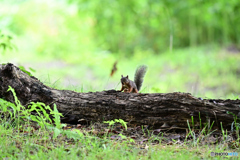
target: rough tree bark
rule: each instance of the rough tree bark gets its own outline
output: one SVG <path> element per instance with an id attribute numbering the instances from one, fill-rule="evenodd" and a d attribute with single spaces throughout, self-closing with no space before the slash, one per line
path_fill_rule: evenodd
<path id="1" fill-rule="evenodd" d="M 187 119 L 192 126 L 192 118 L 193 116 L 195 128 L 200 125 L 199 121 L 201 120 L 202 125 L 205 123 L 212 123 L 214 120 L 214 126 L 219 129 L 221 121 L 223 126 L 229 128 L 234 120 L 233 115 L 227 113 L 227 111 L 231 112 L 239 117 L 240 113 L 240 100 L 203 99 L 194 97 L 188 93 L 181 93 L 177 92 L 164 94 L 158 93 L 151 94 L 143 93 L 127 93 L 110 90 L 99 92 L 79 93 L 68 90 L 59 90 L 51 88 L 41 83 L 38 79 L 23 72 L 17 67 L 9 63 L 5 65 L 0 65 L 0 97 L 8 101 L 14 102 L 13 96 L 11 92 L 7 92 L 8 86 L 10 86 L 15 89 L 16 94 L 22 105 L 27 106 L 31 102 L 42 102 L 52 107 L 54 103 L 56 104 L 58 109 L 64 116 L 61 121 L 74 123 L 103 121 L 104 120 L 122 119 L 135 125 L 149 125 L 154 127 L 167 128 L 188 128 Z"/>

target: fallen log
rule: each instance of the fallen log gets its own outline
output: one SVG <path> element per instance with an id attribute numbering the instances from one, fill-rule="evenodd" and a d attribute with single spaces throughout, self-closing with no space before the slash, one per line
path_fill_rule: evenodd
<path id="1" fill-rule="evenodd" d="M 68 90 L 59 90 L 46 86 L 36 78 L 27 74 L 11 63 L 3 65 L 0 65 L 0 97 L 6 100 L 14 103 L 14 99 L 12 93 L 7 91 L 9 86 L 14 88 L 17 96 L 22 105 L 26 107 L 32 102 L 42 102 L 53 107 L 54 102 L 55 103 L 59 112 L 61 112 L 64 116 L 61 120 L 62 122 L 75 123 L 103 121 L 117 119 L 122 119 L 134 125 L 149 125 L 154 127 L 167 128 L 188 128 L 187 120 L 191 127 L 199 128 L 200 122 L 202 126 L 205 124 L 211 125 L 213 123 L 213 127 L 220 129 L 220 122 L 224 128 L 230 129 L 231 125 L 234 121 L 234 116 L 226 113 L 228 111 L 240 117 L 240 101 L 238 100 L 205 99 L 197 98 L 188 93 L 182 93 L 178 92 L 162 94 L 164 93 L 127 93 L 111 90 L 96 92 L 80 93 Z"/>

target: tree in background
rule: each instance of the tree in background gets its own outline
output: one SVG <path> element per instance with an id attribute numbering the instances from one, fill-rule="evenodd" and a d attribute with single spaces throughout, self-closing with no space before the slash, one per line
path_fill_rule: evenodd
<path id="1" fill-rule="evenodd" d="M 109 0 L 100 1 L 90 0 L 78 0 L 77 7 L 78 5 L 79 15 L 84 15 L 86 14 L 92 18 L 94 27 L 95 35 L 97 42 L 100 47 L 113 52 L 124 52 L 130 54 L 136 49 L 151 50 L 158 54 L 163 50 L 175 48 L 209 44 L 210 43 L 216 43 L 221 45 L 240 44 L 240 0 L 234 0 L 228 1 L 224 0 L 214 1 L 192 0 L 185 1 L 169 0 L 145 0 L 135 1 L 123 0 L 119 1 Z M 77 2 L 69 0 L 71 2 Z"/>

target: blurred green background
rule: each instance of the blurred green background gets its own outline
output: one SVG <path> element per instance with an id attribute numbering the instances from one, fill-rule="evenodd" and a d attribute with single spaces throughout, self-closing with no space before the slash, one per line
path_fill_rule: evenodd
<path id="1" fill-rule="evenodd" d="M 220 0 L 216 1 L 194 0 L 181 1 L 177 0 L 141 0 L 137 1 L 131 0 L 104 0 L 100 1 L 92 0 L 0 0 L 0 30 L 2 34 L 10 36 L 14 38 L 6 41 L 12 49 L 1 49 L 0 58 L 1 63 L 11 62 L 19 66 L 23 66 L 28 70 L 35 69 L 34 75 L 47 85 L 60 89 L 68 89 L 85 92 L 92 91 L 100 91 L 108 89 L 120 89 L 120 81 L 121 75 L 129 75 L 132 80 L 137 66 L 143 64 L 147 65 L 148 69 L 141 92 L 149 93 L 188 92 L 203 98 L 238 98 L 240 91 L 239 77 L 240 73 L 240 0 Z M 117 61 L 117 70 L 111 78 L 110 74 L 113 64 Z M 3 35 L 0 41 L 5 43 Z"/>

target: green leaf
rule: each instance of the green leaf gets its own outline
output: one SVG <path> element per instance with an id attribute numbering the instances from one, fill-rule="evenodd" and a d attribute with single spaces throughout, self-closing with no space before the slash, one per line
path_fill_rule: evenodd
<path id="1" fill-rule="evenodd" d="M 61 132 L 61 130 L 55 127 L 54 130 L 53 138 L 56 138 Z"/>

